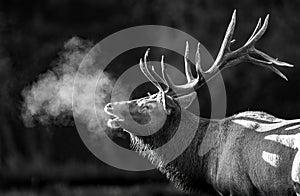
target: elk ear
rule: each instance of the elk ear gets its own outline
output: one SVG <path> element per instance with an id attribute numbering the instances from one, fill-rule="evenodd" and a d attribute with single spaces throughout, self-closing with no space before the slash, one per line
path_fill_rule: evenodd
<path id="1" fill-rule="evenodd" d="M 195 92 L 193 92 L 187 95 L 184 95 L 174 99 L 176 100 L 176 101 L 180 103 L 181 107 L 185 109 L 189 107 L 197 96 L 197 93 Z"/>

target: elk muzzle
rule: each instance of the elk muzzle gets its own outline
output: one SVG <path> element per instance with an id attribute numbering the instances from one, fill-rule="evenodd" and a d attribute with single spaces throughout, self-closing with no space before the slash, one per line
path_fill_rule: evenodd
<path id="1" fill-rule="evenodd" d="M 111 118 L 108 120 L 107 125 L 108 127 L 116 129 L 116 128 L 120 128 L 120 122 L 124 121 L 124 119 L 120 117 L 122 116 L 116 111 L 119 111 L 120 109 L 121 104 L 117 104 L 120 102 L 117 102 L 113 103 L 109 103 L 104 107 L 104 111 L 113 118 Z"/>

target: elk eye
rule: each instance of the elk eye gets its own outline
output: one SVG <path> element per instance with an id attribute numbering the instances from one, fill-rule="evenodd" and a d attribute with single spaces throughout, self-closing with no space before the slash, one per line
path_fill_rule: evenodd
<path id="1" fill-rule="evenodd" d="M 151 104 L 146 104 L 142 106 L 139 110 L 139 112 L 143 113 L 146 112 L 151 111 L 153 109 L 153 105 Z"/>
<path id="2" fill-rule="evenodd" d="M 154 107 L 150 104 L 149 104 L 145 106 L 147 109 L 148 110 L 152 110 L 153 108 Z"/>

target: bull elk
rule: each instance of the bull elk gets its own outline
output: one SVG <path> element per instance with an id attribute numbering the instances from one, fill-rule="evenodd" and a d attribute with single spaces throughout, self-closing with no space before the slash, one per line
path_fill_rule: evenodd
<path id="1" fill-rule="evenodd" d="M 263 23 L 259 20 L 254 31 L 246 43 L 241 47 L 235 50 L 231 50 L 232 39 L 236 22 L 236 12 L 234 11 L 219 52 L 212 66 L 206 72 L 200 65 L 199 43 L 195 56 L 195 68 L 197 76 L 193 76 L 188 59 L 189 47 L 187 42 L 184 59 L 185 65 L 185 72 L 187 83 L 182 85 L 176 85 L 168 74 L 162 56 L 161 63 L 161 76 L 152 68 L 147 66 L 148 49 L 139 64 L 142 72 L 158 89 L 157 93 L 138 99 L 127 101 L 108 103 L 105 107 L 105 111 L 113 117 L 108 122 L 108 126 L 115 128 L 121 128 L 130 134 L 133 148 L 145 156 L 178 187 L 188 191 L 200 191 L 212 195 L 270 195 L 274 196 L 293 195 L 300 195 L 300 149 L 300 120 L 283 120 L 263 112 L 251 111 L 243 112 L 220 120 L 204 119 L 186 110 L 197 95 L 194 90 L 205 84 L 204 78 L 212 78 L 218 71 L 243 62 L 249 62 L 270 69 L 281 77 L 286 78 L 275 66 L 293 67 L 293 65 L 280 61 L 255 48 L 256 43 L 266 31 L 269 16 L 267 15 Z M 166 155 L 157 148 L 168 142 L 177 131 L 184 131 L 188 129 L 195 129 L 195 134 L 188 146 L 180 155 L 170 162 L 165 160 Z M 170 147 L 175 150 L 186 142 L 184 135 L 179 142 Z M 207 144 L 211 146 L 205 153 L 200 149 Z M 145 132 L 153 133 L 148 136 Z M 179 127 L 180 123 L 184 124 Z"/>

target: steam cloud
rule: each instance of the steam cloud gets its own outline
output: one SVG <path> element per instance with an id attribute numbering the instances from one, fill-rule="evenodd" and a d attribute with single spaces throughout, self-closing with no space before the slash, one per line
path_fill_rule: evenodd
<path id="1" fill-rule="evenodd" d="M 90 131 L 97 133 L 99 133 L 106 128 L 107 115 L 104 113 L 103 108 L 107 102 L 108 94 L 112 88 L 113 81 L 108 74 L 103 73 L 99 76 L 101 70 L 88 70 L 88 68 L 83 72 L 77 73 L 79 67 L 80 64 L 93 45 L 91 42 L 75 37 L 65 43 L 64 50 L 61 54 L 56 67 L 39 76 L 37 81 L 30 86 L 25 88 L 22 92 L 24 100 L 22 111 L 22 117 L 26 126 L 32 127 L 38 122 L 44 125 L 52 124 L 67 125 L 74 124 L 72 119 L 73 113 L 84 123 L 86 123 Z M 80 91 L 77 95 L 76 100 L 80 100 L 72 107 L 72 96 L 74 85 L 74 81 L 76 74 L 77 74 L 76 82 L 80 87 Z M 97 82 L 97 86 L 96 93 L 94 87 Z M 95 105 L 97 112 L 98 115 L 95 115 Z"/>

